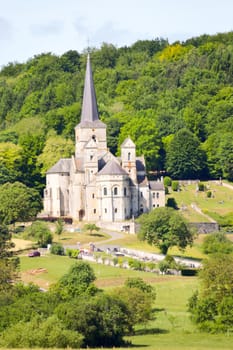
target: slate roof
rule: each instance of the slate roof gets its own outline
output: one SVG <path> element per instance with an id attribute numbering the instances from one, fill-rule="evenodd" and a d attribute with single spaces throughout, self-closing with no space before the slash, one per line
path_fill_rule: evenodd
<path id="1" fill-rule="evenodd" d="M 137 180 L 139 187 L 144 187 L 146 186 L 147 188 L 148 184 L 148 180 L 146 176 L 145 175 L 139 176 L 141 175 L 137 176 Z"/>
<path id="2" fill-rule="evenodd" d="M 127 175 L 128 177 L 128 173 L 118 164 L 116 160 L 111 160 L 102 168 L 103 169 L 99 171 L 97 175 Z"/>
<path id="3" fill-rule="evenodd" d="M 137 171 L 145 171 L 145 168 L 144 157 L 137 157 L 136 160 L 136 167 Z"/>
<path id="4" fill-rule="evenodd" d="M 82 110 L 81 115 L 81 120 L 79 124 L 79 126 L 88 128 L 91 127 L 101 127 L 106 128 L 106 125 L 102 122 L 99 119 L 95 90 L 94 86 L 90 57 L 88 53 L 87 60 L 84 89 L 83 98 Z"/>
<path id="5" fill-rule="evenodd" d="M 161 190 L 165 190 L 164 185 L 162 182 L 158 181 L 150 181 L 149 183 L 151 191 L 152 190 L 159 190 L 157 191 Z"/>
<path id="6" fill-rule="evenodd" d="M 47 171 L 47 174 L 64 173 L 69 173 L 70 171 L 71 159 L 69 158 L 61 158 L 58 162 Z"/>

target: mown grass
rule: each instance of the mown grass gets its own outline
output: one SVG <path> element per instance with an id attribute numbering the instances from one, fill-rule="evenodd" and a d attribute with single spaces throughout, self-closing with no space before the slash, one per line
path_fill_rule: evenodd
<path id="1" fill-rule="evenodd" d="M 131 235 L 125 234 L 123 238 L 117 240 L 111 241 L 111 244 L 114 245 L 118 246 L 118 245 L 131 249 L 139 250 L 147 252 L 156 253 L 160 253 L 159 249 L 157 247 L 149 245 L 149 244 L 143 241 L 143 242 L 138 240 L 137 235 Z M 180 251 L 178 248 L 174 247 L 169 249 L 168 254 L 185 257 L 199 259 L 201 259 L 205 258 L 205 254 L 201 251 L 201 245 L 205 236 L 207 236 L 203 234 L 200 234 L 195 237 L 194 243 L 192 247 L 186 247 L 185 251 Z"/>
<path id="2" fill-rule="evenodd" d="M 187 185 L 181 186 L 181 190 L 178 192 L 173 191 L 169 189 L 170 193 L 169 193 L 168 197 L 173 197 L 176 201 L 180 209 L 182 209 L 182 214 L 186 217 L 188 221 L 195 222 L 200 222 L 207 221 L 206 217 L 196 212 L 192 206 L 194 204 L 201 209 L 203 213 L 208 213 L 211 217 L 211 213 L 215 213 L 218 215 L 223 216 L 233 212 L 233 190 L 223 186 L 217 182 L 209 181 L 204 183 L 208 191 L 211 191 L 213 197 L 209 198 L 207 196 L 207 191 L 196 191 L 196 185 Z"/>
<path id="3" fill-rule="evenodd" d="M 136 276 L 140 277 L 154 286 L 156 291 L 156 298 L 154 306 L 155 310 L 155 319 L 145 326 L 141 326 L 136 329 L 135 335 L 126 338 L 132 345 L 126 348 L 132 349 L 137 348 L 141 350 L 212 350 L 233 350 L 233 337 L 232 333 L 216 335 L 204 333 L 200 333 L 191 322 L 187 310 L 187 303 L 189 298 L 198 287 L 199 283 L 197 277 L 165 276 L 158 276 L 152 273 L 148 273 L 137 271 L 131 271 L 114 267 L 95 264 L 91 264 L 94 269 L 97 278 L 96 285 L 109 291 L 123 284 L 126 278 Z M 48 271 L 37 276 L 32 275 L 33 282 L 38 282 L 38 277 L 42 280 L 49 281 L 49 284 L 54 283 L 58 278 L 62 276 L 74 262 L 74 260 L 66 257 L 53 256 L 49 255 L 44 257 L 36 258 L 31 259 L 25 256 L 21 257 L 21 269 L 23 272 L 44 268 Z"/>

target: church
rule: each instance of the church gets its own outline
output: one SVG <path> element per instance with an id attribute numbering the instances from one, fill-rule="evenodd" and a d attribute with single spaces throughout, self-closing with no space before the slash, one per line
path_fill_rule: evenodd
<path id="1" fill-rule="evenodd" d="M 81 117 L 81 121 L 75 128 L 75 154 L 70 158 L 62 158 L 46 172 L 46 187 L 44 191 L 44 214 L 49 217 L 69 217 L 76 221 L 99 222 L 124 222 L 158 207 L 165 206 L 165 189 L 162 181 L 149 181 L 147 177 L 144 156 L 136 156 L 136 146 L 129 136 L 122 144 L 120 157 L 115 157 L 107 148 L 106 125 L 99 118 L 90 58 L 88 54 L 87 60 Z"/>

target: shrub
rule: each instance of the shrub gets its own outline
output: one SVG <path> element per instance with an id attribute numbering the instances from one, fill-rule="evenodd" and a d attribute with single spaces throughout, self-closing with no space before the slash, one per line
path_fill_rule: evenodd
<path id="1" fill-rule="evenodd" d="M 212 192 L 211 191 L 207 191 L 206 196 L 207 194 L 207 198 L 211 198 L 212 196 Z"/>
<path id="2" fill-rule="evenodd" d="M 42 221 L 35 221 L 30 226 L 25 229 L 24 236 L 25 238 L 34 239 L 36 240 L 38 245 L 41 247 L 47 247 L 47 245 L 52 243 L 53 236 L 48 226 L 48 224 Z"/>
<path id="3" fill-rule="evenodd" d="M 172 185 L 172 181 L 170 177 L 169 176 L 165 176 L 164 179 L 164 186 L 167 186 L 168 187 Z"/>
<path id="4" fill-rule="evenodd" d="M 143 271 L 145 268 L 145 264 L 142 262 L 138 260 L 132 259 L 130 259 L 128 263 L 130 267 L 131 268 L 135 270 Z"/>
<path id="5" fill-rule="evenodd" d="M 169 194 L 169 190 L 167 186 L 165 186 L 165 195 Z"/>
<path id="6" fill-rule="evenodd" d="M 58 255 L 63 255 L 65 254 L 64 249 L 64 248 L 61 244 L 57 243 L 56 244 L 52 244 L 51 248 L 50 250 L 51 254 Z"/>
<path id="7" fill-rule="evenodd" d="M 176 201 L 175 198 L 171 198 L 173 197 L 169 198 L 168 197 L 166 206 L 169 207 L 176 209 L 178 209 L 178 206 Z"/>
<path id="8" fill-rule="evenodd" d="M 204 183 L 200 182 L 198 184 L 198 190 L 201 191 L 205 191 L 205 187 Z"/>
<path id="9" fill-rule="evenodd" d="M 152 271 L 156 269 L 157 267 L 156 263 L 152 262 L 148 262 L 147 264 L 146 262 L 146 266 Z"/>
<path id="10" fill-rule="evenodd" d="M 77 258 L 79 254 L 79 250 L 78 249 L 74 249 L 68 248 L 66 250 L 66 255 L 70 257 L 71 258 Z"/>
<path id="11" fill-rule="evenodd" d="M 181 275 L 184 276 L 195 276 L 197 275 L 199 270 L 196 268 L 185 268 L 181 269 Z"/>
<path id="12" fill-rule="evenodd" d="M 207 235 L 204 239 L 202 247 L 204 253 L 207 254 L 221 253 L 230 254 L 232 251 L 233 253 L 233 243 L 227 238 L 225 234 L 221 232 L 216 232 L 218 233 L 213 233 L 209 235 Z"/>
<path id="13" fill-rule="evenodd" d="M 179 182 L 177 181 L 172 181 L 172 190 L 174 191 L 178 191 L 179 189 Z"/>

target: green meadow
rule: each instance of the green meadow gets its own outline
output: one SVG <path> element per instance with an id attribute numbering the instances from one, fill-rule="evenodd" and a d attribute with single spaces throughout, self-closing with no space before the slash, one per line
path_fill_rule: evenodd
<path id="1" fill-rule="evenodd" d="M 156 275 L 157 274 L 129 270 L 92 263 L 96 276 L 96 285 L 100 288 L 107 289 L 110 293 L 112 289 L 121 286 L 127 277 L 140 277 L 155 287 L 156 293 L 156 297 L 154 305 L 154 313 L 155 319 L 148 324 L 138 327 L 134 335 L 126 339 L 133 344 L 126 348 L 132 349 L 137 348 L 143 350 L 150 350 L 154 349 L 161 350 L 200 350 L 209 349 L 228 350 L 233 349 L 233 333 L 216 335 L 204 333 L 200 333 L 191 322 L 187 310 L 187 300 L 198 287 L 198 278 L 194 277 L 168 276 Z M 29 258 L 26 256 L 21 256 L 21 265 L 22 279 L 27 282 L 32 281 L 39 284 L 42 288 L 47 288 L 66 272 L 75 261 L 67 257 L 63 257 L 47 255 L 37 258 Z"/>

